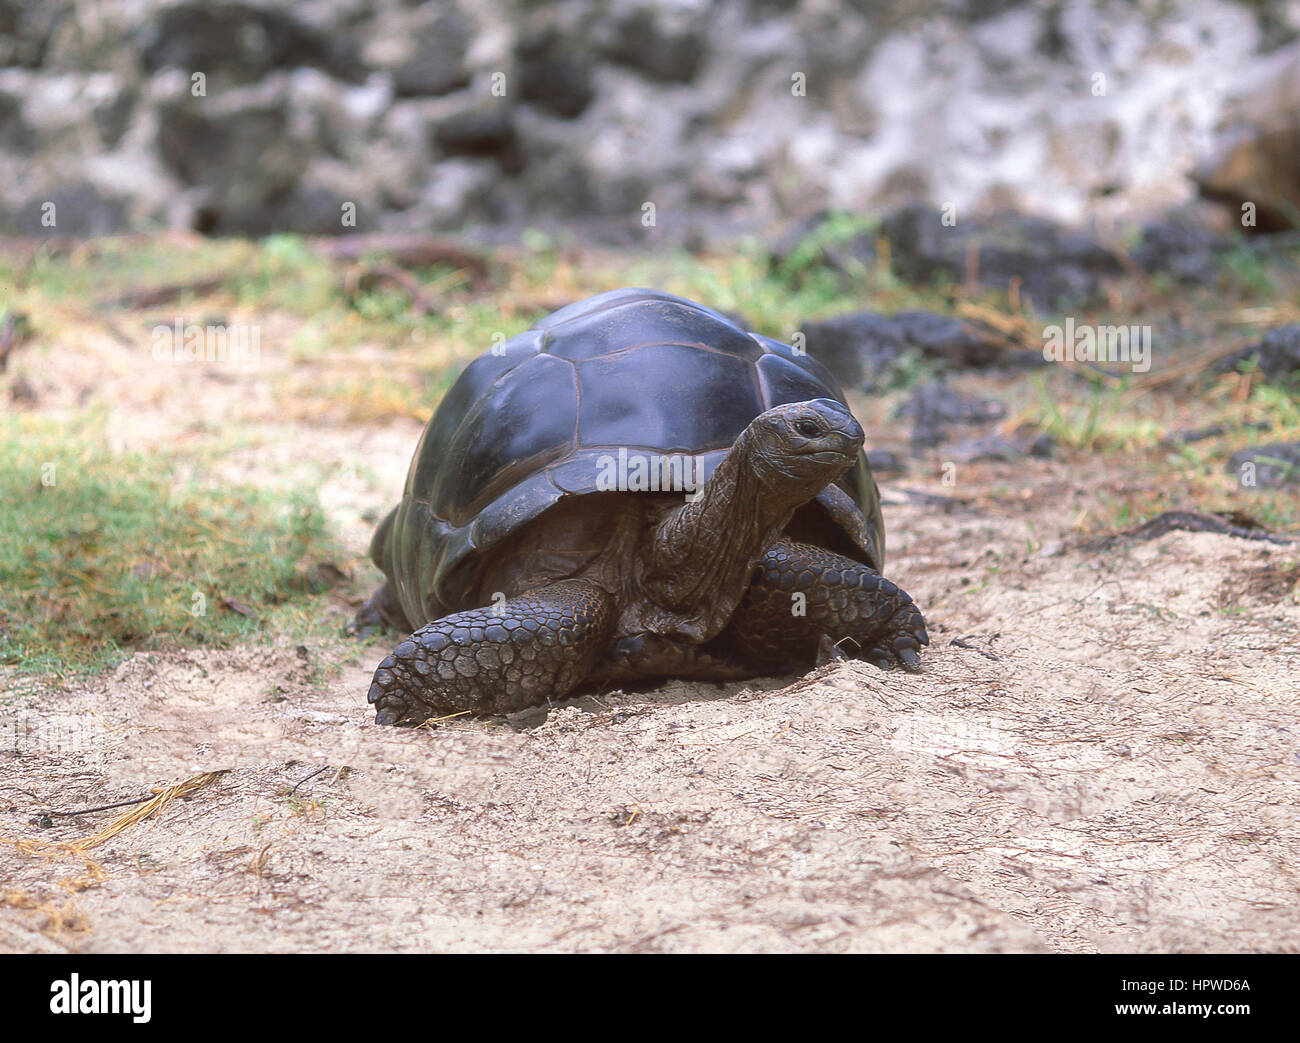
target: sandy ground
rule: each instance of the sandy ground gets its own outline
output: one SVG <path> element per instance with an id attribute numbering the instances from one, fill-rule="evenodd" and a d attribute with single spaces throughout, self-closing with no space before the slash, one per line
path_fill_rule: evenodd
<path id="1" fill-rule="evenodd" d="M 508 721 L 453 720 L 430 730 L 376 728 L 363 701 L 379 644 L 138 654 L 107 676 L 38 695 L 11 689 L 0 709 L 0 951 L 349 951 L 398 950 L 663 951 L 1300 951 L 1300 701 L 1300 607 L 1262 579 L 1296 560 L 1296 550 L 1209 534 L 1176 533 L 1098 553 L 1074 533 L 1080 497 L 1115 478 L 1113 461 L 971 465 L 957 488 L 949 511 L 907 500 L 918 479 L 886 486 L 890 573 L 927 611 L 933 643 L 919 675 L 884 674 L 859 663 L 829 665 L 808 676 L 722 686 L 673 683 L 648 692 L 604 692 Z M 223 461 L 233 475 L 311 475 L 340 531 L 361 556 L 369 528 L 362 515 L 391 505 L 419 430 L 413 421 L 356 427 L 288 418 L 262 390 L 281 362 L 268 352 L 261 374 L 163 373 L 90 334 L 76 343 L 39 349 L 43 409 L 77 401 L 81 382 L 123 410 L 125 443 L 191 430 L 196 401 L 210 430 L 256 421 L 261 438 Z M 41 815 L 131 800 L 205 772 L 219 775 L 92 848 L 60 846 L 95 835 L 129 807 L 44 820 Z M 340 665 L 323 679 L 310 661 Z"/>

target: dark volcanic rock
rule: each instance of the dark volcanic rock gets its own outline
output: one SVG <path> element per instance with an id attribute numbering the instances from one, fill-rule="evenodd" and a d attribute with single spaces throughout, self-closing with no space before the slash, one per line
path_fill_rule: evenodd
<path id="1" fill-rule="evenodd" d="M 439 122 L 434 133 L 435 142 L 445 154 L 495 158 L 504 171 L 512 173 L 522 168 L 523 162 L 512 111 L 503 104 L 487 108 L 480 108 L 454 114 Z"/>
<path id="2" fill-rule="evenodd" d="M 893 318 L 904 340 L 933 359 L 946 361 L 956 367 L 971 368 L 983 368 L 1006 357 L 996 348 L 976 335 L 967 324 L 959 319 L 930 312 L 910 310 L 896 313 Z"/>
<path id="3" fill-rule="evenodd" d="M 1230 243 L 1207 228 L 1187 221 L 1171 220 L 1144 225 L 1140 243 L 1131 254 L 1133 261 L 1147 273 L 1166 272 L 1180 282 L 1189 283 L 1212 284 L 1217 277 L 1221 254 L 1230 248 Z"/>
<path id="4" fill-rule="evenodd" d="M 205 189 L 196 227 L 207 233 L 263 235 L 274 228 L 272 221 L 280 202 L 296 184 L 306 165 L 307 153 L 289 134 L 287 111 L 275 104 L 254 106 L 225 113 L 210 113 L 206 108 L 179 101 L 163 108 L 159 116 L 158 149 L 165 162 L 184 183 Z"/>
<path id="5" fill-rule="evenodd" d="M 874 387 L 888 378 L 891 369 L 910 351 L 953 368 L 978 368 L 1006 364 L 1014 365 L 1041 364 L 1041 357 L 1023 352 L 1007 355 L 978 336 L 961 320 L 928 312 L 909 311 L 890 316 L 864 311 L 807 323 L 803 327 L 808 353 L 828 367 L 841 383 L 850 386 Z"/>
<path id="6" fill-rule="evenodd" d="M 996 433 L 964 440 L 949 446 L 944 451 L 946 456 L 958 462 L 975 462 L 985 460 L 998 460 L 1009 461 L 1027 457 L 1050 458 L 1054 449 L 1054 440 L 1048 434 L 1030 429 L 1020 429 L 1008 436 Z"/>
<path id="7" fill-rule="evenodd" d="M 882 378 L 909 348 L 893 318 L 872 312 L 858 312 L 804 324 L 803 328 L 808 354 L 828 368 L 842 385 L 852 387 L 874 383 Z"/>
<path id="8" fill-rule="evenodd" d="M 119 142 L 126 130 L 138 99 L 137 91 L 129 88 L 124 88 L 92 109 L 92 118 L 101 141 L 106 147 L 111 148 Z"/>
<path id="9" fill-rule="evenodd" d="M 1099 298 L 1101 277 L 1122 273 L 1120 262 L 1112 252 L 1087 235 L 1071 232 L 1048 220 L 1009 214 L 987 219 L 966 218 L 949 227 L 942 224 L 939 208 L 914 203 L 886 217 L 880 229 L 889 243 L 895 272 L 903 279 L 917 283 L 935 282 L 944 277 L 956 283 L 965 280 L 969 265 L 973 263 L 978 283 L 1005 291 L 1015 279 L 1019 284 L 1019 294 L 1041 309 L 1093 302 Z"/>
<path id="10" fill-rule="evenodd" d="M 361 82 L 365 69 L 348 34 L 325 35 L 308 28 L 288 13 L 239 3 L 185 3 L 162 10 L 142 32 L 142 62 L 150 73 L 169 66 L 190 73 L 218 74 L 236 83 L 251 83 L 275 69 L 308 66 L 318 68 L 348 82 Z"/>
<path id="11" fill-rule="evenodd" d="M 307 234 L 328 235 L 344 234 L 355 230 L 342 224 L 342 205 L 345 200 L 337 193 L 319 185 L 304 181 L 297 184 L 283 195 L 274 199 L 269 208 L 267 233 L 291 230 Z M 369 208 L 361 205 L 358 209 L 358 228 L 364 229 Z"/>
<path id="12" fill-rule="evenodd" d="M 107 235 L 124 231 L 128 226 L 126 206 L 120 198 L 106 194 L 89 182 L 74 180 L 33 196 L 21 204 L 13 213 L 0 216 L 0 230 L 7 234 L 27 236 L 53 235 L 85 237 Z M 47 203 L 52 204 L 55 223 L 52 227 L 41 223 Z"/>
<path id="13" fill-rule="evenodd" d="M 1300 485 L 1300 443 L 1276 443 L 1237 451 L 1230 458 L 1226 470 L 1234 476 L 1243 487 L 1272 487 L 1288 485 Z"/>
<path id="14" fill-rule="evenodd" d="M 471 40 L 471 26 L 459 12 L 451 11 L 439 15 L 426 27 L 416 35 L 417 44 L 414 54 L 393 71 L 394 90 L 398 96 L 433 96 L 446 94 L 468 85 L 470 81 L 464 62 L 464 56 Z"/>
<path id="15" fill-rule="evenodd" d="M 896 413 L 897 418 L 911 418 L 913 422 L 911 441 L 914 447 L 930 447 L 942 444 L 946 438 L 946 429 L 953 425 L 973 425 L 993 422 L 1006 415 L 1006 407 L 995 399 L 981 398 L 954 390 L 942 381 L 931 381 L 917 387 Z"/>
<path id="16" fill-rule="evenodd" d="M 521 98 L 560 117 L 571 118 L 578 116 L 586 109 L 593 96 L 592 63 L 589 53 L 575 42 L 552 33 L 523 39 L 516 51 Z"/>
<path id="17" fill-rule="evenodd" d="M 607 51 L 610 58 L 632 67 L 655 80 L 673 83 L 686 83 L 694 79 L 704 57 L 707 8 L 696 11 L 685 9 L 671 10 L 646 6 L 633 11 L 618 23 L 613 40 Z"/>
<path id="18" fill-rule="evenodd" d="M 0 147 L 9 152 L 21 153 L 31 148 L 35 141 L 35 135 L 22 116 L 22 104 L 20 98 L 8 93 L 0 93 Z"/>
<path id="19" fill-rule="evenodd" d="M 272 106 L 230 114 L 215 115 L 181 103 L 163 109 L 159 130 L 159 149 L 166 163 L 187 184 L 221 185 L 242 177 L 257 180 L 252 176 L 264 173 L 259 167 L 265 148 L 283 137 L 287 130 L 287 118 L 283 109 Z"/>
<path id="20" fill-rule="evenodd" d="M 1128 220 L 1179 195 L 1187 166 L 1177 76 L 1157 75 L 1138 92 L 1121 85 L 1091 105 L 1085 127 L 1068 98 L 1083 98 L 1098 65 L 1097 32 L 1113 21 L 1127 69 L 1176 69 L 1205 85 L 1204 104 L 1258 132 L 1258 148 L 1224 154 L 1225 190 L 1239 223 L 1241 203 L 1278 189 L 1295 205 L 1297 94 L 1278 85 L 1269 102 L 1242 94 L 1269 69 L 1296 70 L 1298 52 L 1271 54 L 1262 42 L 1296 0 L 1210 0 L 1241 22 L 1238 43 L 1196 32 L 1205 18 L 1170 3 L 1126 4 L 1108 0 L 1028 4 L 1021 0 L 937 0 L 922 4 L 827 0 L 792 5 L 771 0 L 564 0 L 559 3 L 392 0 L 0 0 L 0 210 L 16 213 L 32 194 L 81 177 L 123 197 L 132 227 L 257 228 L 297 213 L 310 233 L 326 220 L 322 194 L 296 180 L 363 202 L 375 231 L 433 229 L 507 241 L 527 227 L 550 228 L 563 240 L 715 251 L 767 233 L 775 216 L 834 208 L 784 236 L 773 252 L 782 278 L 820 278 L 837 269 L 848 287 L 890 255 L 910 278 L 960 280 L 968 274 L 1004 292 L 1014 279 L 1036 306 L 1090 296 L 1114 265 L 1108 251 L 1047 221 L 976 219 L 991 207 L 1084 215 L 1105 195 L 1104 219 Z M 218 174 L 205 175 L 173 149 L 163 158 L 156 130 L 183 99 L 216 138 Z M 1193 281 L 1208 272 L 1197 233 L 1155 229 L 1138 253 L 1150 269 Z M 224 124 L 227 113 L 265 144 L 260 107 L 284 109 L 284 140 L 294 157 L 269 152 L 266 183 Z M 457 128 L 458 112 L 497 103 L 512 109 L 517 145 L 503 116 L 485 131 Z M 930 198 L 933 210 L 895 213 L 882 236 L 877 219 L 910 199 Z M 956 201 L 958 227 L 943 227 L 938 203 Z M 658 222 L 643 226 L 638 209 L 653 200 Z M 1122 159 L 1139 153 L 1148 161 L 1141 172 Z M 189 97 L 201 72 L 207 96 Z M 1213 212 L 1200 202 L 1177 212 Z"/>
<path id="21" fill-rule="evenodd" d="M 1163 440 L 1166 444 L 1175 445 L 1191 444 L 1222 436 L 1230 430 L 1229 425 L 1219 424 L 1213 424 L 1205 427 L 1185 428 L 1176 430 Z M 1269 424 L 1261 422 L 1247 422 L 1241 426 L 1250 430 L 1266 431 L 1270 428 Z"/>
<path id="22" fill-rule="evenodd" d="M 39 68 L 46 58 L 51 38 L 62 23 L 74 20 L 74 14 L 70 0 L 43 0 L 39 4 L 27 0 L 0 0 L 0 68 L 13 67 Z"/>
<path id="23" fill-rule="evenodd" d="M 1284 382 L 1300 378 L 1300 324 L 1293 323 L 1276 328 L 1268 332 L 1258 344 L 1246 348 L 1216 363 L 1212 370 L 1216 372 L 1231 372 L 1243 361 L 1254 360 L 1269 381 Z"/>
<path id="24" fill-rule="evenodd" d="M 866 454 L 870 468 L 876 473 L 893 472 L 902 472 L 906 470 L 906 463 L 899 454 L 890 449 L 867 449 Z"/>

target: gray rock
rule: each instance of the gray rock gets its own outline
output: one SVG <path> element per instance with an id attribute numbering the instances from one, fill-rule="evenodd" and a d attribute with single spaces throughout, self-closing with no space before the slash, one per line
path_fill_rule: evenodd
<path id="1" fill-rule="evenodd" d="M 567 39 L 554 31 L 524 38 L 516 50 L 517 71 L 522 99 L 562 118 L 575 118 L 587 109 L 594 92 L 592 73 L 593 67 L 590 52 L 580 41 Z"/>
<path id="2" fill-rule="evenodd" d="M 942 278 L 959 283 L 966 278 L 969 260 L 973 259 L 978 284 L 1007 291 L 1014 279 L 1019 285 L 1019 294 L 1043 310 L 1098 301 L 1101 277 L 1122 274 L 1121 264 L 1114 253 L 1086 235 L 1067 230 L 1049 220 L 1008 214 L 986 219 L 968 218 L 950 226 L 943 225 L 939 207 L 916 203 L 887 216 L 880 229 L 890 245 L 894 271 L 903 279 L 917 283 L 935 282 Z"/>
<path id="3" fill-rule="evenodd" d="M 911 440 L 913 447 L 932 447 L 942 444 L 946 439 L 949 426 L 967 426 L 995 422 L 1006 415 L 1006 406 L 994 399 L 982 398 L 957 391 L 941 381 L 931 381 L 918 386 L 909 398 L 896 412 L 896 417 L 902 419 L 910 418 L 913 422 Z"/>
<path id="4" fill-rule="evenodd" d="M 1147 273 L 1166 272 L 1179 282 L 1211 285 L 1217 280 L 1223 253 L 1232 247 L 1228 241 L 1204 226 L 1189 221 L 1173 219 L 1148 224 L 1143 228 L 1141 241 L 1131 254 L 1133 261 Z"/>
<path id="5" fill-rule="evenodd" d="M 827 367 L 840 383 L 847 387 L 871 385 L 884 378 L 909 348 L 898 326 L 889 316 L 867 311 L 838 316 L 829 319 L 805 323 L 802 328 L 808 354 Z"/>
<path id="6" fill-rule="evenodd" d="M 237 3 L 190 2 L 163 9 L 145 25 L 140 37 L 141 59 L 149 73 L 171 66 L 188 73 L 200 72 L 236 83 L 252 83 L 274 70 L 305 66 L 317 67 L 341 79 L 360 83 L 365 72 L 349 33 L 322 34 L 306 26 L 285 11 Z"/>
<path id="7" fill-rule="evenodd" d="M 157 145 L 162 159 L 183 183 L 203 189 L 197 228 L 207 233 L 262 235 L 273 229 L 277 209 L 296 184 L 310 155 L 290 133 L 289 115 L 283 105 L 273 102 L 243 106 L 224 112 L 214 112 L 210 106 L 178 102 L 164 106 L 160 111 Z"/>
<path id="8" fill-rule="evenodd" d="M 893 450 L 888 449 L 875 448 L 866 451 L 868 463 L 873 472 L 879 473 L 902 472 L 906 470 L 906 464 L 902 457 Z"/>
<path id="9" fill-rule="evenodd" d="M 67 182 L 29 197 L 8 214 L 0 214 L 0 230 L 5 234 L 28 236 L 47 236 L 51 235 L 85 237 L 109 235 L 125 231 L 128 227 L 127 208 L 123 200 L 84 180 Z M 41 223 L 47 202 L 53 204 L 56 224 L 51 228 Z"/>
<path id="10" fill-rule="evenodd" d="M 138 100 L 138 93 L 133 87 L 123 87 L 96 102 L 91 110 L 91 116 L 101 141 L 106 148 L 112 148 L 118 144 L 126 130 Z"/>
<path id="11" fill-rule="evenodd" d="M 393 70 L 393 81 L 396 94 L 403 97 L 444 95 L 468 85 L 470 78 L 464 62 L 464 56 L 471 40 L 471 26 L 459 12 L 449 11 L 440 14 L 416 35 L 416 46 L 413 54 Z"/>
<path id="12" fill-rule="evenodd" d="M 355 230 L 366 230 L 369 208 L 362 206 L 357 208 L 358 221 L 355 229 L 342 225 L 342 206 L 344 201 L 357 202 L 324 186 L 304 179 L 282 196 L 273 200 L 272 213 L 268 215 L 267 232 L 293 231 L 306 234 L 329 235 L 345 234 Z"/>
<path id="13" fill-rule="evenodd" d="M 22 98 L 7 92 L 0 92 L 0 148 L 14 152 L 24 152 L 32 147 L 35 142 L 35 135 L 33 130 L 28 124 L 23 114 Z"/>
<path id="14" fill-rule="evenodd" d="M 1001 352 L 979 337 L 959 319 L 927 312 L 907 311 L 890 316 L 864 311 L 803 324 L 808 353 L 826 365 L 845 386 L 877 387 L 888 380 L 896 367 L 910 352 L 950 369 L 983 369 L 990 366 L 1040 364 L 1041 357 L 1022 352 L 1011 355 Z"/>
<path id="15" fill-rule="evenodd" d="M 1245 348 L 1215 364 L 1213 372 L 1230 372 L 1236 370 L 1241 363 L 1249 360 L 1255 362 L 1267 380 L 1283 383 L 1300 379 L 1300 324 L 1293 323 L 1278 327 L 1268 332 L 1258 344 Z"/>
<path id="16" fill-rule="evenodd" d="M 1168 445 L 1179 445 L 1192 444 L 1221 436 L 1230 430 L 1229 425 L 1221 424 L 1213 424 L 1208 426 L 1191 428 L 1183 428 L 1175 431 L 1163 441 Z M 1262 422 L 1247 422 L 1240 426 L 1251 430 L 1266 431 L 1270 428 L 1269 424 Z"/>
<path id="17" fill-rule="evenodd" d="M 0 0 L 0 68 L 9 67 L 40 68 L 46 60 L 51 39 L 57 27 L 71 17 L 72 7 L 70 0 L 45 0 L 39 4 L 19 0 Z"/>
<path id="18" fill-rule="evenodd" d="M 1054 440 L 1046 433 L 1022 429 L 1008 436 L 996 433 L 967 439 L 946 447 L 943 454 L 956 462 L 999 461 L 1011 461 L 1028 457 L 1049 458 L 1054 450 Z"/>
<path id="19" fill-rule="evenodd" d="M 467 218 L 485 222 L 500 218 L 500 204 L 494 193 L 501 172 L 494 161 L 467 157 L 455 157 L 437 164 L 434 176 L 417 203 L 408 214 L 398 214 L 385 225 L 392 230 L 408 231 L 413 221 L 430 227 L 455 229 L 461 226 Z"/>
<path id="20" fill-rule="evenodd" d="M 688 83 L 694 79 L 704 59 L 708 9 L 668 8 L 658 5 L 645 4 L 638 7 L 619 20 L 614 30 L 613 39 L 605 50 L 608 56 L 656 80 L 671 83 Z"/>
<path id="21" fill-rule="evenodd" d="M 929 312 L 910 310 L 896 313 L 893 318 L 905 341 L 935 360 L 941 360 L 955 368 L 969 368 L 980 369 L 1007 359 L 1006 355 L 975 334 L 967 324 L 956 318 Z"/>
<path id="22" fill-rule="evenodd" d="M 1261 487 L 1278 487 L 1290 485 L 1300 485 L 1300 443 L 1275 443 L 1238 451 L 1231 456 L 1227 465 L 1227 471 L 1246 487 L 1251 487 L 1246 480 L 1247 475 L 1253 473 L 1254 485 Z"/>
<path id="23" fill-rule="evenodd" d="M 434 140 L 441 151 L 447 156 L 468 156 L 494 158 L 500 165 L 502 170 L 508 173 L 516 173 L 523 167 L 523 155 L 519 147 L 513 111 L 503 103 L 489 106 L 472 108 L 449 116 L 438 123 L 434 131 Z"/>
<path id="24" fill-rule="evenodd" d="M 558 0 L 443 0 L 135 0 L 86 6 L 67 0 L 0 0 L 0 208 L 17 213 L 36 189 L 77 175 L 122 197 L 135 228 L 162 222 L 225 231 L 266 229 L 287 216 L 322 228 L 328 196 L 374 200 L 376 227 L 467 226 L 492 219 L 502 226 L 472 232 L 507 242 L 525 225 L 552 226 L 573 240 L 716 249 L 767 231 L 782 217 L 829 207 L 864 212 L 916 198 L 952 199 L 962 215 L 960 230 L 930 244 L 903 227 L 890 249 L 910 278 L 962 279 L 969 236 L 979 230 L 980 278 L 1003 289 L 1014 276 L 1035 306 L 1093 295 L 1110 262 L 1052 225 L 982 228 L 966 216 L 996 208 L 1038 211 L 1074 221 L 1091 212 L 1109 220 L 1178 201 L 1190 143 L 1203 137 L 1214 114 L 1287 59 L 1284 0 L 1143 6 L 1100 0 L 1034 5 L 1002 0 L 956 0 L 918 5 L 842 0 L 793 5 L 766 0 Z M 1247 102 L 1238 115 L 1268 139 L 1245 193 L 1294 184 L 1293 106 Z M 850 280 L 875 263 L 875 231 L 806 246 L 804 233 L 776 249 L 778 267 L 839 270 Z M 1204 276 L 1199 247 L 1149 235 L 1150 266 L 1190 281 Z M 495 128 L 457 126 L 459 111 L 496 102 L 511 107 Z M 1087 79 L 1117 47 L 1107 97 L 1088 97 Z M 332 162 L 350 165 L 359 179 L 306 174 Z M 207 75 L 207 99 L 188 99 L 194 71 Z M 658 225 L 641 226 L 638 207 L 647 200 L 658 206 Z M 282 133 L 269 141 L 264 112 L 279 107 Z M 487 89 L 497 71 L 508 78 L 508 96 L 494 99 Z M 1191 110 L 1180 95 L 1187 81 L 1203 85 Z M 168 136 L 184 141 L 194 160 L 162 146 Z M 254 142 L 246 148 L 234 139 L 242 120 Z M 206 122 L 182 127 L 177 106 Z M 806 95 L 791 91 L 796 73 L 806 76 Z M 285 79 L 306 84 L 276 95 Z"/>

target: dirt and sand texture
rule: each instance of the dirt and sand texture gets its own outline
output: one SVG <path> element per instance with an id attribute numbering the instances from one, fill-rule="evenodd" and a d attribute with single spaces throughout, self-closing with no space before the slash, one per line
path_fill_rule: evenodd
<path id="1" fill-rule="evenodd" d="M 884 481 L 889 574 L 923 606 L 933 638 L 919 674 L 882 673 L 857 662 L 829 664 L 805 676 L 726 685 L 670 683 L 646 691 L 601 691 L 507 721 L 457 719 L 418 729 L 377 728 L 364 699 L 372 670 L 396 636 L 354 642 L 341 634 L 358 590 L 376 577 L 362 561 L 374 514 L 394 503 L 421 425 L 411 418 L 345 423 L 291 415 L 265 391 L 292 363 L 266 349 L 258 373 L 155 364 L 94 325 L 41 347 L 40 407 L 56 418 L 88 387 L 114 402 L 114 437 L 139 446 L 183 443 L 198 408 L 212 430 L 257 430 L 255 443 L 233 441 L 223 466 L 244 481 L 306 476 L 353 557 L 354 591 L 325 605 L 337 635 L 307 644 L 138 652 L 106 674 L 41 689 L 12 683 L 0 722 L 0 951 L 819 951 L 916 952 L 1295 951 L 1300 949 L 1300 701 L 1300 615 L 1296 548 L 1208 533 L 1177 532 L 1096 549 L 1077 523 L 1098 492 L 1136 478 L 1123 457 L 1067 453 L 1056 459 L 962 465 L 955 488 L 917 478 Z M 899 436 L 880 416 L 863 416 L 874 444 Z M 55 814 L 153 797 L 164 799 L 69 817 Z M 943 505 L 917 502 L 916 489 L 947 497 Z"/>

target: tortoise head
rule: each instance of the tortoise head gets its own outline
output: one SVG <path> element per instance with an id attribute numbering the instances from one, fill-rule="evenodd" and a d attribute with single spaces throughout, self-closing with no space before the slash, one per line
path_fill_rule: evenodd
<path id="1" fill-rule="evenodd" d="M 780 499 L 799 498 L 806 500 L 837 479 L 852 466 L 864 443 L 864 431 L 846 407 L 831 399 L 817 399 L 809 401 L 783 404 L 766 411 L 752 421 L 746 433 L 750 465 L 762 484 Z"/>
<path id="2" fill-rule="evenodd" d="M 648 563 L 640 579 L 641 588 L 654 603 L 697 618 L 692 632 L 700 643 L 716 635 L 727 622 L 748 586 L 752 565 L 789 522 L 795 511 L 841 477 L 854 463 L 864 441 L 864 432 L 845 406 L 827 398 L 778 405 L 752 419 L 697 495 L 664 515 L 655 529 Z"/>

